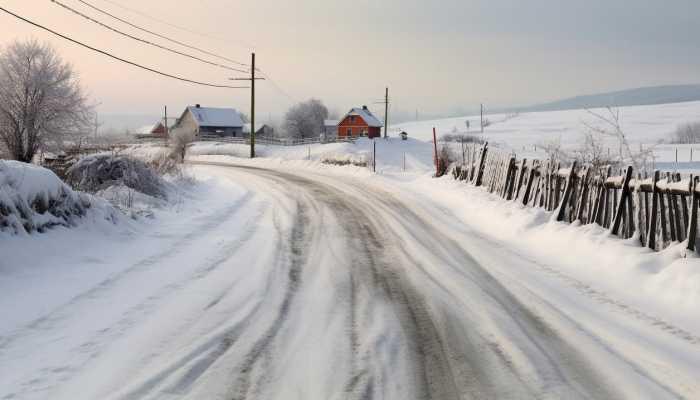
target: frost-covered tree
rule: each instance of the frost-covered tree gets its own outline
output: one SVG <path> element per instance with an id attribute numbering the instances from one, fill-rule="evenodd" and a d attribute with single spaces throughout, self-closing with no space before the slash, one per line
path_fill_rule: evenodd
<path id="1" fill-rule="evenodd" d="M 180 162 L 184 162 L 186 157 L 187 147 L 188 149 L 189 144 L 195 141 L 196 135 L 194 131 L 188 129 L 182 128 L 176 128 L 171 131 L 170 135 L 170 139 L 171 156 L 178 160 Z"/>
<path id="2" fill-rule="evenodd" d="M 295 105 L 288 110 L 285 116 L 284 127 L 288 137 L 293 138 L 302 138 L 319 137 L 325 120 L 328 119 L 329 112 L 325 105 L 320 100 L 314 99 L 309 100 Z"/>
<path id="3" fill-rule="evenodd" d="M 54 150 L 62 148 L 76 138 L 90 130 L 90 125 L 93 120 L 93 111 L 81 86 L 77 75 L 70 64 L 64 62 L 50 45 L 40 43 L 35 40 L 17 41 L 0 50 L 0 140 L 5 146 L 11 158 L 25 162 L 30 162 L 39 149 Z"/>
<path id="4" fill-rule="evenodd" d="M 700 122 L 693 122 L 680 125 L 676 130 L 673 135 L 672 139 L 672 143 L 685 144 L 693 144 L 700 143 Z"/>

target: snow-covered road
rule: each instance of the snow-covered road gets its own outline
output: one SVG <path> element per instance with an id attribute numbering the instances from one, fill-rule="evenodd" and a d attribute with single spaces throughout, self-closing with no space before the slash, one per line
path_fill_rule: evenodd
<path id="1" fill-rule="evenodd" d="M 424 194 L 354 178 L 310 173 L 209 164 L 194 167 L 198 176 L 208 178 L 217 188 L 217 200 L 199 215 L 149 234 L 159 240 L 158 246 L 134 249 L 133 241 L 116 242 L 100 255 L 121 260 L 106 278 L 89 280 L 55 305 L 25 321 L 17 316 L 15 329 L 0 329 L 0 399 L 416 399 L 493 399 L 558 398 L 630 399 L 699 398 L 700 339 L 672 326 L 658 327 L 639 310 L 620 302 L 609 308 L 601 298 L 602 294 L 559 272 L 556 268 L 459 220 L 446 206 Z"/>

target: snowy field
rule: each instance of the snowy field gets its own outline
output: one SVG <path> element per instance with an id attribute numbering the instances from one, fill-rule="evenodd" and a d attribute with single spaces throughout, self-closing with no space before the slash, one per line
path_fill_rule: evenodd
<path id="1" fill-rule="evenodd" d="M 448 134 L 459 119 L 404 125 L 412 140 L 376 140 L 377 174 L 366 167 L 328 165 L 323 160 L 370 161 L 373 141 L 296 147 L 258 146 L 259 159 L 247 160 L 247 146 L 196 142 L 189 152 L 189 172 L 197 181 L 177 203 L 154 210 L 153 216 L 109 225 L 80 224 L 30 236 L 0 236 L 0 399 L 405 399 L 528 398 L 663 399 L 700 398 L 700 258 L 678 243 L 657 254 L 630 240 L 620 240 L 599 227 L 557 223 L 543 210 L 522 207 L 447 177 L 432 179 L 432 143 L 419 133 L 435 124 Z M 529 147 L 554 135 L 575 146 L 578 112 L 521 115 L 486 131 L 501 147 Z M 640 140 L 650 144 L 700 113 L 700 103 L 632 108 L 623 112 L 625 125 L 639 127 Z M 126 151 L 145 159 L 160 157 L 164 148 L 141 144 Z M 662 123 L 655 124 L 649 114 L 654 112 Z"/>
<path id="2" fill-rule="evenodd" d="M 394 126 L 392 130 L 394 134 L 405 130 L 412 138 L 427 141 L 432 141 L 432 128 L 436 127 L 438 135 L 457 133 L 466 133 L 475 135 L 501 148 L 515 152 L 519 157 L 536 158 L 543 158 L 542 145 L 554 141 L 560 141 L 564 148 L 569 150 L 577 148 L 589 126 L 608 128 L 605 124 L 585 110 L 562 111 L 527 113 L 516 115 L 486 115 L 491 124 L 482 136 L 479 130 L 479 117 L 475 116 L 431 121 L 411 122 Z M 697 169 L 700 158 L 700 145 L 682 145 L 668 144 L 674 132 L 679 125 L 700 121 L 700 102 L 683 103 L 646 106 L 624 107 L 619 109 L 622 128 L 634 150 L 653 148 L 656 157 L 657 167 L 663 169 Z M 613 138 L 604 142 L 613 154 L 618 150 L 618 146 Z M 606 115 L 606 109 L 593 109 L 596 114 Z M 466 123 L 469 119 L 471 128 L 467 132 Z M 691 148 L 693 148 L 693 163 L 691 163 Z M 676 149 L 678 149 L 678 164 L 676 164 Z"/>

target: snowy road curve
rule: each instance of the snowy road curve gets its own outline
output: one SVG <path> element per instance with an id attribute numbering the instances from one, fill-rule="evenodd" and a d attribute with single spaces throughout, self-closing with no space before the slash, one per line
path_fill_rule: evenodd
<path id="1" fill-rule="evenodd" d="M 446 209 L 359 180 L 304 173 L 209 164 L 195 166 L 197 174 L 245 188 L 245 193 L 193 224 L 190 232 L 172 238 L 168 247 L 140 259 L 37 319 L 0 338 L 0 399 L 68 398 L 103 399 L 552 399 L 698 398 L 700 389 L 696 378 L 699 343 L 654 330 L 645 322 L 623 313 L 612 318 L 594 300 L 567 288 L 548 291 L 552 280 L 529 278 L 541 265 L 456 221 Z M 666 354 L 686 351 L 687 357 L 682 365 Z"/>

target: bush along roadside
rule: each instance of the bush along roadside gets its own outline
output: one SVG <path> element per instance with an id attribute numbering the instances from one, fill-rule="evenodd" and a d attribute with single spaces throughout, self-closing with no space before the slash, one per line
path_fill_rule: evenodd
<path id="1" fill-rule="evenodd" d="M 28 234 L 36 232 L 42 233 L 51 228 L 59 226 L 70 227 L 77 225 L 81 219 L 92 213 L 97 217 L 111 223 L 117 223 L 119 213 L 105 201 L 96 198 L 87 194 L 74 191 L 49 170 L 41 167 L 15 161 L 0 161 L 0 231 L 12 234 Z"/>

